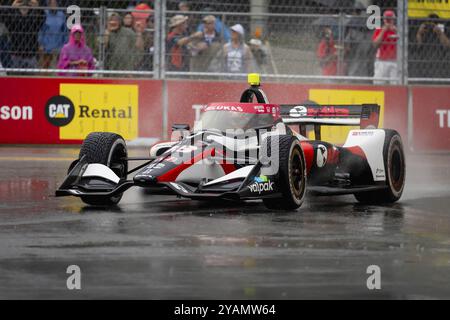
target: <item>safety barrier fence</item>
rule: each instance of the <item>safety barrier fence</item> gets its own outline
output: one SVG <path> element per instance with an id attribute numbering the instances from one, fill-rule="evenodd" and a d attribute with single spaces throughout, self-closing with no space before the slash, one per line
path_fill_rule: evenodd
<path id="1" fill-rule="evenodd" d="M 166 139 L 170 136 L 170 126 L 175 123 L 187 123 L 192 125 L 199 112 L 199 107 L 211 102 L 230 101 L 238 101 L 242 92 L 248 85 L 242 81 L 224 81 L 173 79 L 169 80 L 94 78 L 58 78 L 0 77 L 0 86 L 2 90 L 0 109 L 0 144 L 79 144 L 91 131 L 112 131 L 123 135 L 125 139 L 149 138 Z M 347 85 L 302 83 L 277 83 L 263 78 L 263 88 L 271 103 L 286 104 L 302 104 L 308 101 L 326 105 L 374 103 L 381 105 L 381 115 L 380 122 L 382 127 L 396 129 L 402 135 L 404 143 L 410 150 L 432 152 L 450 152 L 450 88 L 445 86 L 416 85 L 404 86 Z M 321 136 L 324 140 L 342 144 L 350 128 L 324 128 Z"/>
<path id="2" fill-rule="evenodd" d="M 399 1 L 393 21 L 396 30 L 391 36 L 398 54 L 389 56 L 389 64 L 378 63 L 377 50 L 373 43 L 374 30 L 367 28 L 368 16 L 365 10 L 361 9 L 334 14 L 317 12 L 306 7 L 302 10 L 290 10 L 296 13 L 277 13 L 276 6 L 267 6 L 272 12 L 253 10 L 250 6 L 235 8 L 249 12 L 201 11 L 204 2 L 198 4 L 199 11 L 168 10 L 175 6 L 165 0 L 155 0 L 152 10 L 136 7 L 124 9 L 119 2 L 98 2 L 105 5 L 96 8 L 88 7 L 80 9 L 80 21 L 83 28 L 86 45 L 92 53 L 83 55 L 83 61 L 62 62 L 61 51 L 70 38 L 67 22 L 74 19 L 66 11 L 66 7 L 29 7 L 25 9 L 11 6 L 0 6 L 0 63 L 0 75 L 108 77 L 137 77 L 159 79 L 175 78 L 235 80 L 244 78 L 247 72 L 259 72 L 267 79 L 282 81 L 300 81 L 334 83 L 389 84 L 426 83 L 450 83 L 450 35 L 448 21 L 438 16 L 424 18 L 408 17 L 407 1 Z M 64 51 L 70 61 L 81 50 L 68 46 Z M 236 32 L 239 38 L 235 43 L 231 39 Z M 173 45 L 182 38 L 183 46 Z M 228 7 L 219 8 L 234 8 L 231 2 Z"/>

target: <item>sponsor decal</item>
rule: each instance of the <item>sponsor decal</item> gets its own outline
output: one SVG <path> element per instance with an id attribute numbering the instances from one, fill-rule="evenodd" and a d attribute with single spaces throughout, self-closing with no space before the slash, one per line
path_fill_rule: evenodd
<path id="1" fill-rule="evenodd" d="M 0 107 L 0 120 L 32 120 L 33 118 L 33 108 L 30 106 L 14 106 L 10 107 L 10 106 L 5 105 Z"/>
<path id="2" fill-rule="evenodd" d="M 207 106 L 205 109 L 205 111 L 229 111 L 242 112 L 244 111 L 242 107 L 238 106 L 223 106 L 220 105 L 216 106 Z"/>
<path id="3" fill-rule="evenodd" d="M 353 131 L 352 134 L 352 136 L 372 136 L 374 135 L 374 131 Z"/>
<path id="4" fill-rule="evenodd" d="M 450 19 L 450 4 L 448 0 L 408 0 L 408 16 L 414 18 L 427 18 L 431 12 L 435 13 L 442 19 Z"/>
<path id="5" fill-rule="evenodd" d="M 168 156 L 168 157 L 163 160 L 165 161 L 175 163 L 179 162 L 179 159 L 173 156 Z"/>
<path id="6" fill-rule="evenodd" d="M 297 118 L 298 117 L 306 116 L 307 114 L 307 108 L 304 106 L 296 106 L 290 110 L 289 115 L 291 117 Z"/>
<path id="7" fill-rule="evenodd" d="M 340 88 L 338 89 L 316 89 L 310 88 L 308 99 L 320 105 L 330 105 L 330 101 L 332 101 L 333 105 L 360 104 L 366 103 L 369 101 L 380 105 L 379 127 L 382 128 L 384 123 L 384 115 L 385 93 L 383 90 L 345 90 Z M 321 140 L 334 144 L 343 144 L 346 140 L 350 131 L 353 130 L 360 129 L 359 126 L 321 126 Z M 314 131 L 309 132 L 307 137 L 310 139 L 314 139 Z M 337 109 L 335 113 L 340 113 Z"/>
<path id="8" fill-rule="evenodd" d="M 147 175 L 151 173 L 151 172 L 155 170 L 164 168 L 165 166 L 165 164 L 163 163 L 151 163 L 153 164 L 148 165 L 145 170 L 140 174 L 143 175 Z"/>
<path id="9" fill-rule="evenodd" d="M 262 176 L 258 177 L 254 177 L 254 183 L 248 186 L 249 189 L 251 193 L 256 193 L 260 194 L 263 192 L 273 191 L 273 188 L 274 182 L 270 181 L 267 177 L 268 176 Z"/>
<path id="10" fill-rule="evenodd" d="M 182 186 L 176 183 L 170 182 L 171 185 L 178 190 L 184 193 L 189 193 L 189 191 L 188 191 Z"/>
<path id="11" fill-rule="evenodd" d="M 272 114 L 274 118 L 277 114 L 277 108 L 276 107 L 272 107 Z"/>
<path id="12" fill-rule="evenodd" d="M 385 178 L 385 174 L 384 169 L 377 168 L 375 174 L 376 178 L 386 179 Z"/>
<path id="13" fill-rule="evenodd" d="M 255 106 L 254 108 L 257 113 L 262 113 L 266 112 L 264 110 L 264 106 L 258 105 L 259 106 Z"/>
<path id="14" fill-rule="evenodd" d="M 324 167 L 327 161 L 327 149 L 325 145 L 319 144 L 317 147 L 316 161 L 317 167 L 322 168 L 320 167 Z"/>
<path id="15" fill-rule="evenodd" d="M 45 108 L 45 115 L 48 122 L 53 125 L 58 127 L 62 127 L 67 125 L 73 120 L 75 112 L 75 108 L 73 103 L 68 97 L 64 96 L 52 96 L 47 102 Z"/>
<path id="16" fill-rule="evenodd" d="M 56 103 L 51 101 L 54 97 L 47 102 L 49 112 L 53 112 L 54 108 L 50 108 L 50 104 L 56 105 L 56 117 L 50 118 L 55 122 L 63 122 L 64 106 L 70 103 L 74 106 L 74 112 L 72 121 L 65 120 L 67 123 L 60 128 L 59 137 L 63 140 L 83 140 L 90 132 L 97 131 L 105 131 L 114 132 L 123 136 L 127 141 L 136 138 L 138 134 L 138 85 L 89 84 L 68 84 L 64 83 L 60 85 L 60 97 L 56 99 Z M 66 100 L 62 101 L 61 96 L 65 96 Z M 63 106 L 58 107 L 58 104 Z"/>
<path id="17" fill-rule="evenodd" d="M 173 151 L 176 151 L 182 153 L 188 153 L 198 150 L 198 147 L 194 145 L 189 145 L 185 146 L 182 146 L 179 148 Z"/>

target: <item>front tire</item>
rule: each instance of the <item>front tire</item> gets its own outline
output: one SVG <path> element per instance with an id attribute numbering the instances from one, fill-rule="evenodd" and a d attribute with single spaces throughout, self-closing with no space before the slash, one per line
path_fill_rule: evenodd
<path id="1" fill-rule="evenodd" d="M 278 156 L 278 162 L 279 166 L 278 171 L 274 178 L 275 182 L 283 197 L 275 198 L 267 198 L 263 199 L 263 203 L 267 208 L 271 209 L 294 210 L 300 207 L 303 203 L 306 189 L 306 164 L 304 154 L 299 141 L 296 137 L 288 135 L 281 135 L 279 136 L 271 136 L 266 139 L 261 146 L 261 154 L 266 155 L 273 165 L 273 158 Z M 271 141 L 275 138 L 279 138 L 278 144 L 272 145 Z"/>
<path id="2" fill-rule="evenodd" d="M 359 202 L 367 204 L 384 204 L 393 203 L 399 200 L 402 194 L 404 188 L 406 172 L 405 157 L 401 138 L 397 131 L 388 129 L 385 129 L 385 141 L 383 151 L 383 156 L 386 174 L 386 179 L 387 189 L 360 193 L 355 194 L 355 197 Z"/>
<path id="3" fill-rule="evenodd" d="M 127 150 L 125 140 L 118 134 L 107 132 L 93 132 L 88 135 L 84 141 L 80 150 L 79 158 L 85 156 L 88 163 L 98 163 L 108 166 L 120 179 L 126 179 L 128 170 L 128 161 L 123 159 L 127 157 Z M 103 206 L 112 206 L 117 204 L 121 200 L 123 193 L 112 197 L 86 196 L 82 196 L 81 198 L 83 202 L 90 205 Z"/>

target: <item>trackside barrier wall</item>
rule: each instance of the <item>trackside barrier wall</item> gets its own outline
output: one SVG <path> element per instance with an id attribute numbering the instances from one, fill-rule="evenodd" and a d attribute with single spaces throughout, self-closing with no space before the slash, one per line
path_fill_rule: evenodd
<path id="1" fill-rule="evenodd" d="M 162 129 L 161 121 L 163 112 L 161 100 L 162 82 L 146 80 L 81 79 L 37 78 L 0 78 L 0 133 L 0 144 L 79 144 L 90 131 L 112 131 L 122 134 L 126 140 L 132 140 L 140 136 L 150 136 L 157 137 L 161 135 Z"/>
<path id="2" fill-rule="evenodd" d="M 237 102 L 243 89 L 247 86 L 246 82 L 182 80 L 158 80 L 51 78 L 0 77 L 0 144 L 78 144 L 90 131 L 112 131 L 120 133 L 128 140 L 133 140 L 139 137 L 154 137 L 162 139 L 170 137 L 170 124 L 175 123 L 194 123 L 195 111 L 191 106 L 213 102 Z M 318 84 L 271 83 L 265 82 L 262 87 L 271 103 L 288 104 L 312 101 L 321 104 L 351 104 L 376 103 L 381 105 L 381 126 L 398 130 L 402 136 L 405 144 L 415 151 L 450 151 L 450 88 L 441 86 L 386 86 Z M 323 128 L 323 139 L 342 144 L 348 130 L 344 128 Z"/>

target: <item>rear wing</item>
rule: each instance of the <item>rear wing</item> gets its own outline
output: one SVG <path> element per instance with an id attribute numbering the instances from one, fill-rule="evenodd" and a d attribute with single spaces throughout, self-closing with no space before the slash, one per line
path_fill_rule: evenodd
<path id="1" fill-rule="evenodd" d="M 380 106 L 376 104 L 348 105 L 327 105 L 305 104 L 299 105 L 280 105 L 280 115 L 283 122 L 289 125 L 299 125 L 299 130 L 301 135 L 306 136 L 306 125 L 314 125 L 315 139 L 320 140 L 320 128 L 322 125 L 345 126 L 360 126 L 361 129 L 372 128 L 378 128 L 379 122 Z"/>

